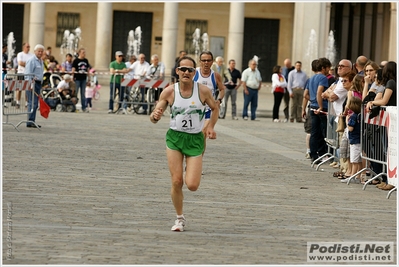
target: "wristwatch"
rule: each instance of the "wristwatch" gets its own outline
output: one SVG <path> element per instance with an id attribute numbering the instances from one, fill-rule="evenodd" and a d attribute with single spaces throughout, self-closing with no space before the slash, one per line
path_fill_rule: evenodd
<path id="1" fill-rule="evenodd" d="M 220 103 L 221 104 L 222 103 L 222 99 L 219 98 L 218 100 Z"/>

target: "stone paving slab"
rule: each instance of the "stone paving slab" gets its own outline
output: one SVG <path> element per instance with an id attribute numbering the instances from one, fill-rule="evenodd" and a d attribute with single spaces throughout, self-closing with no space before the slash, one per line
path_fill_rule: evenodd
<path id="1" fill-rule="evenodd" d="M 259 121 L 233 121 L 229 115 L 223 120 L 219 120 L 216 129 L 218 136 L 217 140 L 209 140 L 204 159 L 204 175 L 198 192 L 190 192 L 185 188 L 184 210 L 188 223 L 185 233 L 170 232 L 175 216 L 170 196 L 170 176 L 167 167 L 164 138 L 168 125 L 166 116 L 154 126 L 146 115 L 126 115 L 106 114 L 106 99 L 102 99 L 91 113 L 65 113 L 51 112 L 47 121 L 38 115 L 37 122 L 43 126 L 41 131 L 20 126 L 20 133 L 8 125 L 3 125 L 3 264 L 172 264 L 306 264 L 306 242 L 363 241 L 377 241 L 396 242 L 397 220 L 396 192 L 386 199 L 387 192 L 370 186 L 364 192 L 360 184 L 342 184 L 331 175 L 335 169 L 324 165 L 324 172 L 314 170 L 304 156 L 305 134 L 301 123 L 273 123 L 266 115 Z M 260 110 L 270 110 L 270 94 L 265 93 Z M 8 224 L 11 220 L 11 243 L 7 241 Z M 12 250 L 11 258 L 6 257 L 8 244 Z"/>

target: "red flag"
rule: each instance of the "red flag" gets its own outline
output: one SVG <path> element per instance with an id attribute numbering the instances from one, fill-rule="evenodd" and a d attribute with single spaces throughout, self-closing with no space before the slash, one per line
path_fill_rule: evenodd
<path id="1" fill-rule="evenodd" d="M 49 115 L 50 111 L 50 108 L 48 104 L 43 100 L 41 96 L 38 96 L 40 105 L 40 112 L 41 116 L 47 119 Z"/>

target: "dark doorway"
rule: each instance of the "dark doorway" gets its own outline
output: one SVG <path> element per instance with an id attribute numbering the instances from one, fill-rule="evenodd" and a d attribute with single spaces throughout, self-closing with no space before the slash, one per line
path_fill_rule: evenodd
<path id="1" fill-rule="evenodd" d="M 14 57 L 18 53 L 22 51 L 22 44 L 29 40 L 23 40 L 23 32 L 24 4 L 8 4 L 4 3 L 3 6 L 3 26 L 2 28 L 3 34 L 2 38 L 3 44 L 7 44 L 7 39 L 10 32 L 13 32 L 14 37 L 15 41 L 15 53 Z"/>
<path id="2" fill-rule="evenodd" d="M 133 44 L 129 45 L 128 44 L 129 31 L 133 33 L 134 40 L 130 39 L 131 43 L 135 41 L 135 46 L 139 40 L 138 35 L 134 36 L 135 31 L 140 25 L 141 31 L 141 43 L 139 51 L 146 55 L 146 61 L 150 62 L 152 27 L 153 13 L 143 12 L 114 11 L 112 45 L 111 60 L 115 59 L 114 55 L 116 51 L 122 51 L 126 56 L 133 51 Z M 126 58 L 124 59 L 127 61 L 130 59 Z"/>
<path id="3" fill-rule="evenodd" d="M 271 80 L 273 66 L 277 64 L 278 54 L 279 23 L 279 20 L 273 19 L 263 19 L 245 18 L 244 27 L 244 40 L 242 66 L 242 70 L 248 69 L 248 61 L 254 57 L 254 55 L 259 56 L 258 68 L 261 74 L 263 81 L 270 82 Z"/>
<path id="4" fill-rule="evenodd" d="M 391 3 L 331 3 L 330 29 L 334 32 L 335 43 L 337 52 L 337 59 L 343 58 L 355 61 L 358 56 L 363 55 L 378 63 L 387 59 L 389 43 L 386 37 L 388 35 L 390 18 L 390 7 Z"/>

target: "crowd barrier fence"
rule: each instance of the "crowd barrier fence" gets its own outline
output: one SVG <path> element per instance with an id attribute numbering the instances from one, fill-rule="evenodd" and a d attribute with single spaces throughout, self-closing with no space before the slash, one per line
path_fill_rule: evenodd
<path id="1" fill-rule="evenodd" d="M 397 107 L 381 107 L 379 114 L 375 118 L 370 118 L 370 113 L 365 110 L 365 104 L 361 111 L 361 146 L 363 151 L 362 158 L 366 160 L 366 166 L 348 179 L 347 184 L 349 183 L 364 171 L 370 171 L 372 178 L 367 181 L 363 186 L 363 190 L 365 190 L 368 184 L 372 183 L 373 180 L 382 180 L 382 176 L 387 176 L 387 183 L 395 187 L 387 193 L 387 199 L 397 188 L 397 127 Z M 381 169 L 377 174 L 371 167 L 372 164 L 378 164 L 383 167 Z"/>
<path id="2" fill-rule="evenodd" d="M 32 101 L 34 101 L 34 90 L 31 89 L 34 85 L 33 82 L 34 74 L 6 74 L 2 83 L 3 89 L 2 87 L 3 94 L 2 98 L 3 110 L 3 114 L 6 119 L 2 124 L 7 124 L 12 125 L 19 132 L 18 126 L 24 122 L 28 122 L 27 120 L 23 120 L 19 121 L 16 125 L 9 121 L 9 116 L 21 115 L 25 115 L 27 116 L 33 112 L 37 112 L 33 110 L 33 104 L 31 105 L 31 109 L 27 111 L 27 107 L 28 95 L 26 94 L 31 94 Z M 17 103 L 17 95 L 20 95 L 19 103 Z"/>

